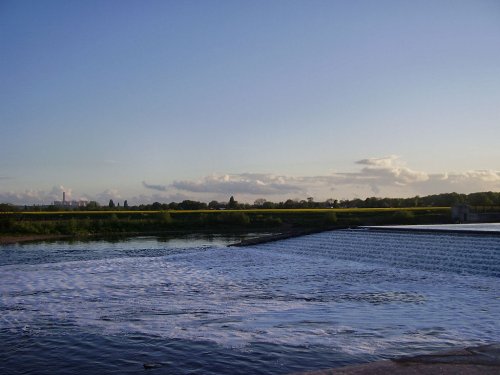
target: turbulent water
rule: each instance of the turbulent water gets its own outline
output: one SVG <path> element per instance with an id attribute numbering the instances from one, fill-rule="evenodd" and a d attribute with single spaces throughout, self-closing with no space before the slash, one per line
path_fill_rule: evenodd
<path id="1" fill-rule="evenodd" d="M 232 239 L 211 239 L 195 238 L 165 241 L 154 238 L 138 238 L 123 242 L 48 243 L 0 246 L 0 374 L 101 373 L 133 374 L 144 372 L 143 363 L 153 363 L 158 367 L 150 371 L 156 374 L 282 373 L 337 366 L 452 347 L 500 341 L 500 236 L 355 230 L 324 233 L 243 248 L 225 247 Z"/>

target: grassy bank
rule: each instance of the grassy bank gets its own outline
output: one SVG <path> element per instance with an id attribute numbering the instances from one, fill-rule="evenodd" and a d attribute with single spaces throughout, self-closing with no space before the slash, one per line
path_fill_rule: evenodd
<path id="1" fill-rule="evenodd" d="M 344 226 L 400 224 L 430 224 L 450 222 L 450 209 L 446 207 L 420 207 L 416 208 L 367 208 L 345 209 L 264 209 L 242 210 L 216 210 L 126 211 L 122 210 L 110 211 L 6 212 L 0 214 L 0 236 L 45 235 L 81 235 L 164 233 L 175 232 L 185 233 L 200 232 L 222 233 L 257 232 L 321 229 L 337 225 Z"/>

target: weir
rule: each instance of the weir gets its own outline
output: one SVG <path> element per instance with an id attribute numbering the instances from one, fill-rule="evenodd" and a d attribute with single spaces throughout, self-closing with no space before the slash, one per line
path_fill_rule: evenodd
<path id="1" fill-rule="evenodd" d="M 500 236 L 484 232 L 481 236 L 469 236 L 461 234 L 442 232 L 435 232 L 431 233 L 410 231 L 406 232 L 386 230 L 382 231 L 358 229 L 327 232 L 260 245 L 259 248 L 291 254 L 306 255 L 310 254 L 319 255 L 335 259 L 383 264 L 395 267 L 418 269 L 428 271 L 440 271 L 473 274 L 500 277 Z"/>

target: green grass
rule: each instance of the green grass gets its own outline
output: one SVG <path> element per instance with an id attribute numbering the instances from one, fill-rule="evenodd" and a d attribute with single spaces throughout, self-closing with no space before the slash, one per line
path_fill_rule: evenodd
<path id="1" fill-rule="evenodd" d="M 335 225 L 344 226 L 402 224 L 430 224 L 451 222 L 450 207 L 413 207 L 411 208 L 360 208 L 338 209 L 258 209 L 236 210 L 178 210 L 146 211 L 124 210 L 74 211 L 0 212 L 0 234 L 58 234 L 91 235 L 115 233 L 142 233 L 178 231 L 191 233 L 199 231 L 217 233 L 223 233 L 250 231 L 254 232 L 265 231 L 314 230 L 330 228 Z"/>

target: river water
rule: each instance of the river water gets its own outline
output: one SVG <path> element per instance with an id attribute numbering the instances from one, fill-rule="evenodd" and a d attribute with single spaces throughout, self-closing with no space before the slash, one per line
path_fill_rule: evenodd
<path id="1" fill-rule="evenodd" d="M 60 242 L 0 246 L 0 374 L 143 374 L 231 374 L 244 373 L 281 374 L 299 371 L 340 366 L 441 349 L 500 341 L 500 236 L 359 230 L 341 230 L 242 248 L 226 247 L 235 238 L 191 237 L 182 239 L 136 238 L 124 241 Z M 155 369 L 145 370 L 144 363 L 154 364 Z"/>

